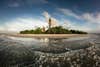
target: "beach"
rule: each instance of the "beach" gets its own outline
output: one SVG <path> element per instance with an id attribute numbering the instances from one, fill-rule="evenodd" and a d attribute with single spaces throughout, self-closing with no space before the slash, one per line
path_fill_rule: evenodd
<path id="1" fill-rule="evenodd" d="M 7 34 L 7 35 L 16 37 L 20 37 L 31 38 L 65 38 L 78 37 L 86 37 L 91 35 L 87 34 Z"/>

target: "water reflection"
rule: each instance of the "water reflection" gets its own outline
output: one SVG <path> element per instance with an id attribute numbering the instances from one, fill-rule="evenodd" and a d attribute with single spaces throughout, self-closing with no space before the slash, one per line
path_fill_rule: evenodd
<path id="1" fill-rule="evenodd" d="M 74 39 L 73 41 L 73 38 L 69 40 L 68 39 L 54 38 L 40 38 L 42 39 L 37 38 L 33 39 L 34 38 L 18 38 L 6 36 L 0 36 L 0 67 L 99 67 L 100 65 L 100 47 L 99 49 L 100 36 L 96 37 L 76 39 L 76 40 Z M 92 44 L 89 43 L 92 42 Z"/>
<path id="2" fill-rule="evenodd" d="M 63 38 L 44 38 L 44 40 L 43 38 L 41 42 L 41 38 L 40 40 L 39 38 L 40 42 L 45 43 L 45 46 L 42 46 L 34 50 L 38 51 L 45 52 L 49 53 L 47 52 L 52 53 L 63 53 L 67 51 L 74 50 L 82 49 L 87 48 L 92 45 L 89 44 L 88 38 L 83 38 L 82 40 L 78 39 L 80 40 L 77 39 L 73 41 L 73 38 L 71 41 L 71 38 L 69 42 L 67 39 Z"/>

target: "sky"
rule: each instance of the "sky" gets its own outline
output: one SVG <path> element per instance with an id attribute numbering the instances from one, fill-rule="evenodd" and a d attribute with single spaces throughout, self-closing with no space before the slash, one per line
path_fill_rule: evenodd
<path id="1" fill-rule="evenodd" d="M 100 4 L 100 0 L 0 0 L 0 31 L 2 32 L 6 31 L 7 32 L 11 31 L 12 32 L 18 32 L 22 30 L 31 29 L 33 29 L 39 26 L 40 27 L 44 27 L 42 26 L 46 27 L 48 24 L 46 18 L 51 17 L 54 21 L 58 23 L 58 25 L 61 25 L 65 27 L 66 28 L 85 31 L 87 32 L 91 32 L 93 33 L 95 32 L 100 33 L 100 7 L 99 9 Z"/>

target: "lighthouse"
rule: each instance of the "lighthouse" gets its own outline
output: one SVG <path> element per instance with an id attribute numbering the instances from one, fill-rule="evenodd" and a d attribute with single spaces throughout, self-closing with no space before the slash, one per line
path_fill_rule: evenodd
<path id="1" fill-rule="evenodd" d="M 49 27 L 49 33 L 51 33 L 51 18 L 49 18 L 49 23 L 48 21 Z"/>

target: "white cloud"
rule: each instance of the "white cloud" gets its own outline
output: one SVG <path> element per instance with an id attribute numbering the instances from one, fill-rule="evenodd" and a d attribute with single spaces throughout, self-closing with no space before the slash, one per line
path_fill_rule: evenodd
<path id="1" fill-rule="evenodd" d="M 77 30 L 86 31 L 87 32 L 91 32 L 92 30 L 92 29 L 89 24 L 87 24 L 83 26 L 84 25 L 81 26 L 77 24 L 76 23 L 66 19 L 67 20 L 62 20 L 64 21 L 64 25 L 62 25 L 66 28 Z"/>
<path id="2" fill-rule="evenodd" d="M 49 24 L 47 23 L 49 18 L 51 17 L 53 23 L 51 24 L 54 25 L 58 25 L 59 21 L 55 18 L 52 17 L 49 13 L 45 11 L 43 14 L 45 17 L 46 18 L 42 17 L 38 18 L 40 19 L 26 18 L 18 18 L 14 20 L 7 22 L 5 22 L 5 24 L 0 26 L 0 30 L 3 31 L 3 30 L 6 31 L 10 31 L 17 32 L 22 30 L 31 29 L 32 29 L 39 26 L 40 27 L 46 26 Z M 80 30 L 86 31 L 89 32 L 100 31 L 100 21 L 99 23 L 100 19 L 100 14 L 95 15 L 95 17 L 93 14 L 87 13 L 82 14 L 84 15 L 79 16 L 76 14 L 72 12 L 71 13 L 70 10 L 67 11 L 69 15 L 75 17 L 76 19 L 85 20 L 88 22 L 86 23 L 81 26 L 78 24 L 76 24 L 78 23 L 74 21 L 74 22 L 71 21 L 67 19 L 62 18 L 64 19 L 59 22 L 63 22 L 66 24 L 64 25 L 71 29 Z M 93 23 L 96 27 L 97 28 L 92 27 Z M 97 27 L 96 25 L 97 23 Z"/>
<path id="3" fill-rule="evenodd" d="M 100 13 L 95 14 L 93 13 L 84 13 L 80 15 L 77 14 L 68 9 L 59 8 L 58 10 L 62 12 L 64 14 L 68 16 L 71 16 L 75 18 L 80 20 L 84 20 L 91 23 L 91 22 L 94 23 L 100 23 Z"/>
<path id="4" fill-rule="evenodd" d="M 64 14 L 64 15 L 73 17 L 79 20 L 81 20 L 86 21 L 83 23 L 87 23 L 85 25 L 81 26 L 80 26 L 77 24 L 73 24 L 73 22 L 69 22 L 69 21 L 68 19 L 67 22 L 70 23 L 71 27 L 71 28 L 76 29 L 85 30 L 83 31 L 87 30 L 85 31 L 95 32 L 99 32 L 100 30 L 100 13 L 99 12 L 95 14 L 96 13 L 84 13 L 80 15 L 77 14 L 68 9 L 58 8 L 58 10 Z M 94 27 L 95 25 L 95 29 Z M 92 27 L 93 27 L 93 28 L 92 29 Z"/>
<path id="5" fill-rule="evenodd" d="M 49 22 L 50 17 L 51 19 L 51 23 L 52 27 L 53 27 L 57 26 L 59 21 L 55 18 L 51 16 L 48 12 L 44 11 L 46 12 L 43 12 L 43 16 L 46 18 L 46 22 Z"/>
<path id="6" fill-rule="evenodd" d="M 48 15 L 48 18 L 45 19 L 44 17 L 41 17 L 37 19 L 29 18 L 17 18 L 13 20 L 6 22 L 4 22 L 6 23 L 0 26 L 0 31 L 5 31 L 9 32 L 10 31 L 14 32 L 18 32 L 22 30 L 33 29 L 37 27 L 44 27 L 42 26 L 47 27 L 48 26 L 48 22 L 45 20 L 49 19 L 49 16 L 52 18 L 52 26 L 57 25 L 58 22 L 57 19 L 54 18 L 50 16 L 51 15 L 47 13 L 49 12 L 45 12 L 43 13 L 46 18 Z"/>
<path id="7" fill-rule="evenodd" d="M 47 23 L 48 21 L 51 16 L 48 12 L 44 11 L 43 14 L 43 15 L 46 19 Z"/>
<path id="8" fill-rule="evenodd" d="M 20 30 L 33 29 L 36 27 L 40 27 L 47 26 L 47 23 L 45 21 L 41 20 L 39 20 L 31 18 L 18 18 L 12 21 L 6 22 L 4 25 L 0 26 L 0 30 L 3 31 L 3 30 L 9 32 L 7 31 L 17 32 L 22 31 Z"/>
<path id="9" fill-rule="evenodd" d="M 75 17 L 76 19 L 80 19 L 81 17 L 70 10 L 68 9 L 58 8 L 58 10 L 65 14 L 65 15 Z"/>
<path id="10" fill-rule="evenodd" d="M 100 25 L 100 13 L 96 13 L 98 14 L 96 15 L 89 13 L 84 13 L 82 16 L 82 18 L 88 22 L 97 23 L 99 23 Z"/>

